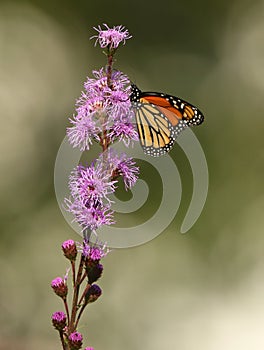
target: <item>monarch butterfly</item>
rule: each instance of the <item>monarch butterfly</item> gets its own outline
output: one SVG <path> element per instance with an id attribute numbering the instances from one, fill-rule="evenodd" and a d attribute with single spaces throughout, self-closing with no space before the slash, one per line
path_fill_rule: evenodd
<path id="1" fill-rule="evenodd" d="M 201 124 L 204 119 L 202 112 L 196 107 L 181 99 L 164 93 L 150 92 L 142 92 L 135 84 L 131 84 L 131 91 L 130 100 L 135 110 L 136 121 L 140 142 L 143 148 L 144 153 L 155 157 L 163 155 L 170 151 L 174 144 L 177 137 L 183 130 L 189 126 L 193 126 Z"/>

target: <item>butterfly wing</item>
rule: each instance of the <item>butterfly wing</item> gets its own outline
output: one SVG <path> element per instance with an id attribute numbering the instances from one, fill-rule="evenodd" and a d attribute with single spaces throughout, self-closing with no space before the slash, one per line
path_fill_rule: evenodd
<path id="1" fill-rule="evenodd" d="M 136 105 L 136 121 L 139 137 L 144 153 L 155 157 L 163 155 L 170 151 L 173 146 L 177 136 L 187 126 L 187 122 L 179 119 L 173 121 L 173 125 L 171 122 L 174 116 L 172 112 L 164 108 L 150 103 L 141 102 Z"/>
<path id="2" fill-rule="evenodd" d="M 172 117 L 170 121 L 174 126 L 174 122 L 177 124 L 176 118 L 187 121 L 188 126 L 193 126 L 201 124 L 204 120 L 204 117 L 202 113 L 198 108 L 187 102 L 177 97 L 161 93 L 147 92 L 143 92 L 140 99 L 143 99 L 150 103 L 160 107 L 162 107 L 169 111 L 173 113 Z"/>

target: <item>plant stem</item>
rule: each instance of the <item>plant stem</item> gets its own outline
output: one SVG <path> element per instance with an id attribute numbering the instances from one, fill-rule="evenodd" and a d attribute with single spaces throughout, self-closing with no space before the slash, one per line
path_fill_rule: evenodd
<path id="1" fill-rule="evenodd" d="M 76 280 L 74 287 L 73 298 L 72 305 L 72 309 L 71 318 L 69 324 L 69 334 L 73 332 L 75 329 L 74 325 L 77 311 L 78 307 L 78 300 L 80 285 L 80 281 L 81 281 L 83 266 L 85 257 L 82 254 L 80 261 L 79 267 Z"/>
<path id="2" fill-rule="evenodd" d="M 69 314 L 69 310 L 67 301 L 66 297 L 64 298 L 63 299 L 63 300 L 67 316 L 67 322 L 69 325 L 70 319 Z"/>
<path id="3" fill-rule="evenodd" d="M 72 273 L 73 277 L 72 275 L 73 279 L 73 288 L 75 285 L 75 261 L 71 261 Z"/>
<path id="4" fill-rule="evenodd" d="M 80 318 L 84 310 L 87 305 L 88 304 L 84 304 L 81 308 L 81 309 L 79 313 L 75 324 L 75 328 L 77 328 Z"/>
<path id="5" fill-rule="evenodd" d="M 82 283 L 87 276 L 87 275 L 86 271 L 81 278 L 80 280 L 80 284 L 82 284 Z"/>
<path id="6" fill-rule="evenodd" d="M 60 338 L 62 345 L 63 350 L 67 350 L 67 349 L 63 336 L 63 331 L 61 330 L 60 332 L 59 330 Z"/>
<path id="7" fill-rule="evenodd" d="M 107 61 L 108 59 L 107 64 L 106 70 L 107 76 L 107 83 L 108 87 L 112 88 L 112 80 L 111 82 L 112 75 L 113 59 L 114 52 L 113 50 L 109 50 L 107 56 Z"/>
<path id="8" fill-rule="evenodd" d="M 91 285 L 89 284 L 88 283 L 78 303 L 78 305 L 80 305 L 85 296 L 85 295 L 88 291 Z"/>

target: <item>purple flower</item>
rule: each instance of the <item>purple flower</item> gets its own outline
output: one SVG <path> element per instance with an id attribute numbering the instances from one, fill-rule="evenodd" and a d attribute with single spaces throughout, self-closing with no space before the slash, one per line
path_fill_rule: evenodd
<path id="1" fill-rule="evenodd" d="M 127 190 L 134 186 L 138 178 L 139 172 L 139 168 L 134 164 L 136 164 L 132 157 L 128 157 L 124 152 L 120 155 L 115 151 L 113 149 L 109 149 L 108 152 L 108 160 L 109 166 L 112 172 L 112 177 L 115 178 L 122 175 L 125 186 L 126 190 Z"/>
<path id="2" fill-rule="evenodd" d="M 112 220 L 113 213 L 110 209 L 111 200 L 107 197 L 114 192 L 116 180 L 111 179 L 111 173 L 107 167 L 103 162 L 103 159 L 102 159 L 88 167 L 84 167 L 80 165 L 75 168 L 70 175 L 69 186 L 71 194 L 71 198 L 65 200 L 66 210 L 70 212 L 75 216 L 74 221 L 76 221 L 82 226 L 84 230 L 88 228 L 94 230 L 103 225 L 110 225 L 114 223 L 113 218 Z"/>
<path id="3" fill-rule="evenodd" d="M 56 311 L 58 312 L 54 312 L 52 316 L 52 323 L 55 328 L 55 329 L 59 330 L 63 330 L 65 328 L 66 324 L 66 317 L 65 313 L 61 311 Z"/>
<path id="4" fill-rule="evenodd" d="M 65 202 L 66 207 L 65 209 L 70 212 L 75 216 L 74 221 L 78 222 L 81 227 L 82 225 L 82 231 L 89 229 L 94 230 L 98 229 L 101 225 L 110 225 L 115 223 L 113 220 L 113 211 L 111 211 L 109 205 L 102 205 L 98 202 L 95 206 L 86 206 L 82 200 L 77 198 L 72 200 L 65 198 L 64 202 Z"/>
<path id="5" fill-rule="evenodd" d="M 126 75 L 119 71 L 113 71 L 111 77 L 111 89 L 108 85 L 107 80 L 107 75 L 104 67 L 99 70 L 95 70 L 91 73 L 93 73 L 94 78 L 89 78 L 88 76 L 84 86 L 85 92 L 82 92 L 81 97 L 77 101 L 76 106 L 78 107 L 87 103 L 87 100 L 93 97 L 103 102 L 104 100 L 100 98 L 106 98 L 108 94 L 112 91 L 122 91 L 127 94 L 123 98 L 128 101 L 131 93 L 131 85 L 130 81 Z"/>
<path id="6" fill-rule="evenodd" d="M 92 347 L 87 347 L 83 350 L 94 350 L 94 348 Z"/>
<path id="7" fill-rule="evenodd" d="M 91 118 L 91 115 L 85 115 L 81 117 L 78 115 L 73 117 L 70 121 L 73 126 L 67 128 L 67 134 L 70 144 L 74 147 L 79 147 L 81 151 L 88 150 L 90 145 L 91 145 L 93 140 L 100 141 L 100 139 L 98 135 L 101 131 L 100 127 L 96 125 L 96 121 Z"/>
<path id="8" fill-rule="evenodd" d="M 99 71 L 95 70 L 92 71 L 94 78 L 91 78 L 87 77 L 87 79 L 85 83 L 84 82 L 84 87 L 87 94 L 87 96 L 94 96 L 101 97 L 105 95 L 105 93 L 109 92 L 110 88 L 108 87 L 107 80 L 107 76 L 104 68 L 101 68 Z M 78 100 L 79 104 L 82 100 Z"/>
<path id="9" fill-rule="evenodd" d="M 84 85 L 85 91 L 81 92 L 81 96 L 76 103 L 76 110 L 77 114 L 70 119 L 72 126 L 67 129 L 67 133 L 69 141 L 74 147 L 79 147 L 81 151 L 88 150 L 93 141 L 100 142 L 102 136 L 103 130 L 107 131 L 110 143 L 118 139 L 123 141 L 128 146 L 130 139 L 138 141 L 138 135 L 133 123 L 133 113 L 129 97 L 131 93 L 131 85 L 128 77 L 119 71 L 113 71 L 110 80 L 111 85 L 108 86 L 106 70 L 102 68 L 98 71 L 93 71 L 94 78 L 88 78 Z"/>
<path id="10" fill-rule="evenodd" d="M 120 121 L 113 124 L 111 130 L 109 134 L 109 138 L 110 138 L 112 142 L 117 141 L 123 141 L 126 147 L 128 147 L 131 141 L 138 141 L 138 134 L 134 126 L 134 124 L 130 123 L 125 123 L 120 120 Z"/>
<path id="11" fill-rule="evenodd" d="M 115 191 L 115 185 L 116 181 L 111 180 L 109 172 L 103 168 L 103 162 L 97 162 L 97 164 L 93 164 L 89 167 L 85 167 L 81 165 L 77 166 L 71 173 L 69 181 L 69 185 L 71 196 L 75 199 L 82 201 L 85 207 L 91 207 L 99 204 L 103 205 L 103 200 L 105 200 L 109 203 L 110 201 L 107 196 Z"/>
<path id="12" fill-rule="evenodd" d="M 111 49 L 116 49 L 119 45 L 121 43 L 125 44 L 126 40 L 132 37 L 124 26 L 118 25 L 120 26 L 114 26 L 113 28 L 109 28 L 107 24 L 102 24 L 104 25 L 106 29 L 102 29 L 99 25 L 98 28 L 94 27 L 94 28 L 98 33 L 99 34 L 92 37 L 90 38 L 96 38 L 95 45 L 98 43 L 96 42 L 98 42 L 101 48 L 109 47 Z"/>
<path id="13" fill-rule="evenodd" d="M 78 332 L 76 331 L 72 333 L 71 333 L 68 338 L 70 347 L 71 350 L 79 350 L 81 348 L 83 339 L 82 335 Z"/>
<path id="14" fill-rule="evenodd" d="M 80 247 L 83 256 L 92 261 L 97 262 L 107 255 L 110 251 L 107 247 L 105 243 L 100 242 L 97 240 L 95 244 L 92 244 L 89 242 L 84 241 L 82 245 Z"/>
<path id="15" fill-rule="evenodd" d="M 94 78 L 87 78 L 87 80 L 84 84 L 85 92 L 82 92 L 81 98 L 77 102 L 77 106 L 78 118 L 85 116 L 89 113 L 96 111 L 100 111 L 101 115 L 105 112 L 109 117 L 109 114 L 117 113 L 120 109 L 122 113 L 126 115 L 131 108 L 131 103 L 129 97 L 131 93 L 131 84 L 127 76 L 119 71 L 113 71 L 111 77 L 110 81 L 112 86 L 108 86 L 107 77 L 105 69 L 102 68 L 98 71 L 93 71 Z"/>

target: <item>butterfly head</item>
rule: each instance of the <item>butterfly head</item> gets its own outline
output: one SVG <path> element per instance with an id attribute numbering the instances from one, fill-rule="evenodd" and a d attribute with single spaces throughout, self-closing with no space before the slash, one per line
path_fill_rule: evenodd
<path id="1" fill-rule="evenodd" d="M 133 102 L 139 101 L 141 92 L 139 88 L 134 84 L 132 82 L 131 87 L 130 101 Z"/>

